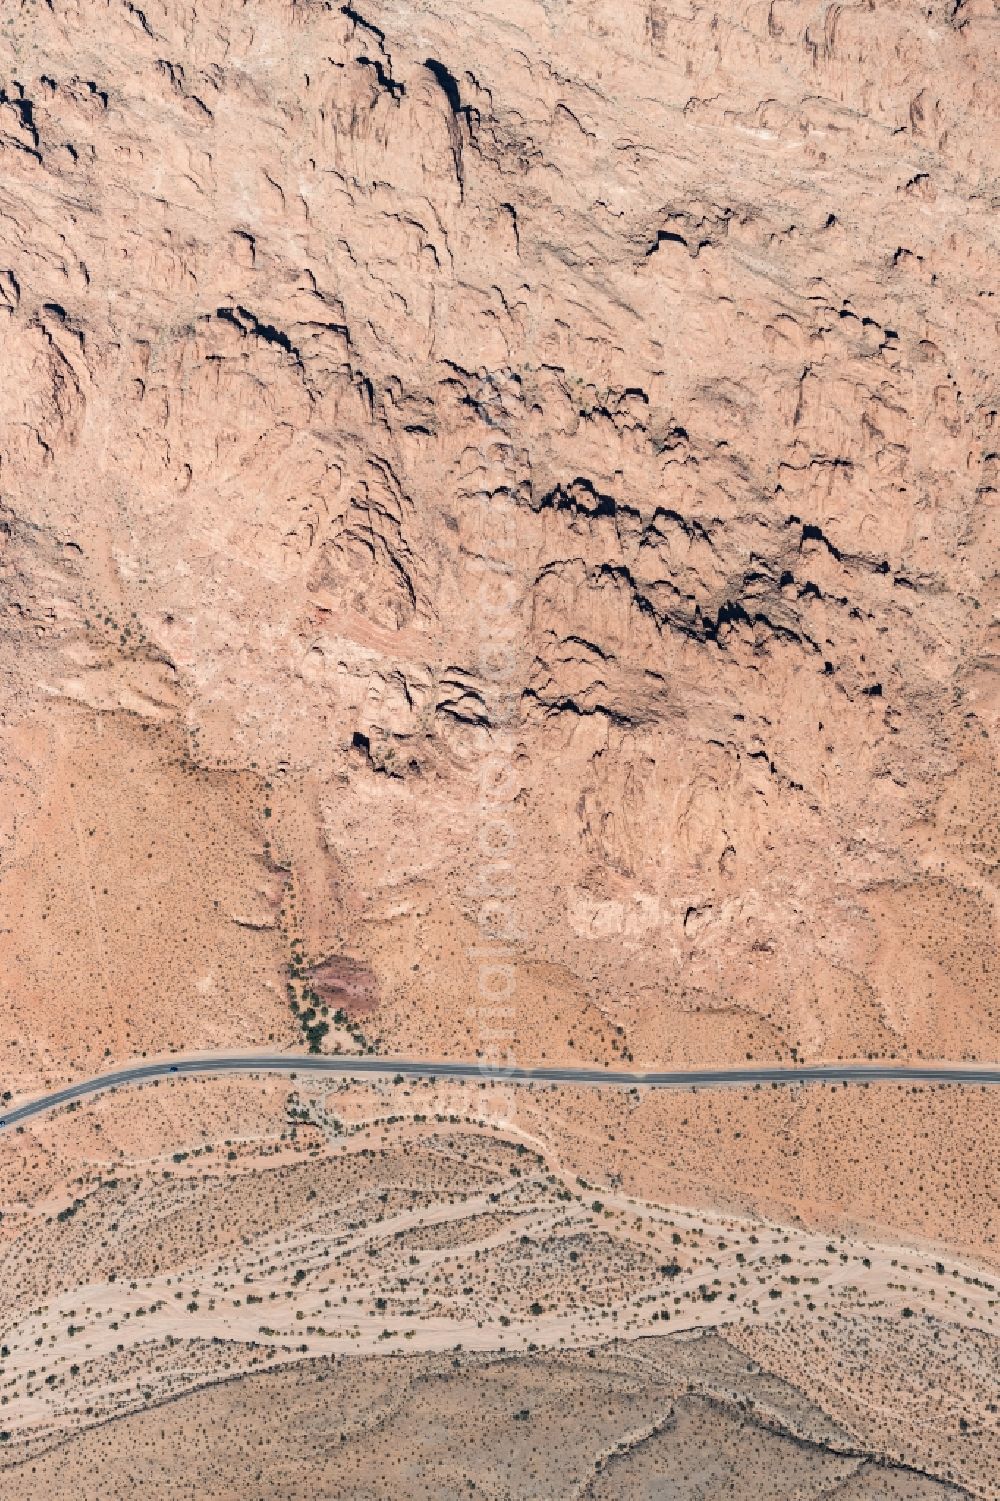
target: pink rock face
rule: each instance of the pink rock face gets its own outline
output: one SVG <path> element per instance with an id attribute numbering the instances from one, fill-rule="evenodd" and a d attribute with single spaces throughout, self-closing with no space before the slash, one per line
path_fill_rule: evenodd
<path id="1" fill-rule="evenodd" d="M 310 983 L 322 1002 L 332 1010 L 342 1010 L 353 1020 L 364 1018 L 374 1011 L 378 1003 L 377 982 L 375 976 L 363 966 L 345 956 L 333 956 L 314 966 L 310 972 Z"/>
<path id="2" fill-rule="evenodd" d="M 748 7 L 726 13 L 600 4 L 406 9 L 266 1 L 54 2 L 10 17 L 0 37 L 3 197 L 0 218 L 0 461 L 9 736 L 36 737 L 30 764 L 9 741 L 6 774 L 26 803 L 6 837 L 15 865 L 44 839 L 45 769 L 84 719 L 101 730 L 93 754 L 106 768 L 136 736 L 178 762 L 195 807 L 234 775 L 259 786 L 261 860 L 239 867 L 214 843 L 172 893 L 222 925 L 249 912 L 257 931 L 253 981 L 215 974 L 210 923 L 177 947 L 170 1026 L 136 999 L 114 1049 L 271 1027 L 282 1014 L 287 931 L 303 933 L 309 954 L 349 952 L 373 984 L 383 1042 L 464 1053 L 478 1041 L 470 1010 L 502 1003 L 511 1046 L 526 1056 L 632 1053 L 638 1061 L 853 1054 L 996 1055 L 997 685 L 996 220 L 984 185 L 996 150 L 997 73 L 986 6 Z M 87 1047 L 138 987 L 106 963 L 136 872 L 94 883 L 71 975 Z M 20 1019 L 66 1057 L 67 1032 L 37 1020 L 63 983 L 55 944 L 15 945 Z M 274 859 L 298 905 L 274 918 Z M 185 927 L 180 918 L 150 933 L 143 964 Z M 510 973 L 483 975 L 482 943 L 499 944 Z M 138 800 L 129 826 L 156 835 Z M 215 862 L 234 891 L 213 897 Z"/>

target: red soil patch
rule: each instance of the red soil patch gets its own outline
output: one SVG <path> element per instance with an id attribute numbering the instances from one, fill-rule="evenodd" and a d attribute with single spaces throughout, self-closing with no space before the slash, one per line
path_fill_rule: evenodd
<path id="1" fill-rule="evenodd" d="M 353 1020 L 369 1015 L 378 1007 L 378 988 L 375 976 L 366 966 L 348 957 L 336 955 L 326 958 L 310 970 L 310 984 L 323 1001 L 333 1010 L 341 1009 Z"/>

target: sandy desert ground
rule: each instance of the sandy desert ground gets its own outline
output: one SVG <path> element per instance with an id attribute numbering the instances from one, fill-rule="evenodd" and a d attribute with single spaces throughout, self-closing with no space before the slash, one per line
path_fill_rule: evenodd
<path id="1" fill-rule="evenodd" d="M 351 1086 L 310 1090 L 250 1081 L 175 1081 L 147 1090 L 141 1119 L 125 1091 L 31 1129 L 33 1141 L 4 1140 L 14 1197 L 5 1206 L 0 1255 L 4 1341 L 0 1398 L 12 1495 L 69 1494 L 98 1462 L 113 1496 L 149 1489 L 162 1496 L 262 1494 L 459 1495 L 472 1482 L 487 1495 L 660 1495 L 667 1477 L 678 1495 L 855 1496 L 991 1495 L 1000 1457 L 1000 1268 L 993 1210 L 976 1203 L 974 1186 L 951 1183 L 969 1223 L 981 1218 L 989 1239 L 959 1255 L 919 1217 L 921 1195 L 944 1200 L 950 1188 L 899 1162 L 881 1197 L 912 1208 L 897 1218 L 897 1242 L 862 1222 L 867 1205 L 818 1193 L 790 1195 L 782 1218 L 753 1205 L 774 1196 L 774 1174 L 740 1172 L 742 1132 L 782 1155 L 812 1157 L 829 1134 L 823 1111 L 776 1120 L 772 1091 L 725 1094 L 727 1130 L 715 1138 L 714 1177 L 699 1183 L 677 1163 L 713 1137 L 703 1107 L 721 1114 L 719 1094 L 673 1095 L 674 1120 L 664 1121 L 663 1094 L 627 1103 L 645 1147 L 636 1172 L 609 1170 L 622 1122 L 583 1125 L 591 1091 L 517 1091 L 515 1114 L 502 1120 L 490 1086 Z M 886 1090 L 842 1090 L 858 1141 L 875 1136 Z M 918 1101 L 929 1116 L 961 1093 L 945 1087 Z M 727 1203 L 726 1179 L 740 1182 L 739 1207 Z M 639 1194 L 639 1174 L 655 1185 L 654 1198 Z M 822 1108 L 828 1089 L 806 1092 Z"/>

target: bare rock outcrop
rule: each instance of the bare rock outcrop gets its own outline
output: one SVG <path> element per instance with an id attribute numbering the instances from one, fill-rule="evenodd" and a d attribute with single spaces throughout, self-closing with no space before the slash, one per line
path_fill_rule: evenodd
<path id="1" fill-rule="evenodd" d="M 398 1049 L 478 1047 L 474 950 L 488 938 L 513 964 L 509 1044 L 526 1056 L 630 1053 L 638 1059 L 859 1054 L 996 1055 L 1000 1012 L 996 963 L 998 637 L 995 148 L 995 19 L 987 5 L 665 7 L 512 3 L 498 8 L 212 0 L 53 0 L 14 8 L 0 35 L 0 416 L 5 778 L 23 800 L 4 836 L 3 870 L 21 870 L 44 833 L 49 782 L 156 743 L 166 777 L 182 774 L 195 810 L 237 794 L 241 876 L 221 843 L 201 856 L 256 897 L 220 901 L 200 874 L 187 889 L 205 919 L 174 958 L 170 1025 L 142 1013 L 113 1046 L 206 1036 L 203 999 L 220 982 L 207 958 L 233 912 L 273 912 L 283 890 L 309 957 L 339 953 L 376 978 L 379 1036 Z M 100 957 L 134 869 L 51 897 L 90 912 L 71 950 L 8 934 L 17 1017 L 41 1015 L 71 969 L 85 1047 L 131 985 Z M 257 1016 L 261 1040 L 283 1037 L 285 938 L 263 922 L 250 989 L 226 981 L 228 1016 Z M 40 1020 L 36 1061 L 68 1054 Z M 130 816 L 138 835 L 155 833 L 139 799 Z"/>

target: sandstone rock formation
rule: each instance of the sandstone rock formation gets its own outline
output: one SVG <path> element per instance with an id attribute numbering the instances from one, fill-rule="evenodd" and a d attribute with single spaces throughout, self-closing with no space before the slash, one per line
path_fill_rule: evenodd
<path id="1" fill-rule="evenodd" d="M 4 571 L 8 905 L 57 805 L 67 838 L 47 913 L 14 911 L 15 1014 L 38 1048 L 21 1066 L 68 1056 L 51 991 L 73 991 L 75 1051 L 205 1037 L 204 986 L 245 1033 L 281 1035 L 286 951 L 275 927 L 283 883 L 298 882 L 300 928 L 312 959 L 349 958 L 378 977 L 380 1038 L 399 1047 L 468 1045 L 468 950 L 480 928 L 511 944 L 518 968 L 511 1045 L 524 1055 L 624 1048 L 641 1058 L 996 1053 L 997 684 L 996 225 L 988 184 L 997 83 L 989 6 L 747 6 L 732 12 L 577 4 L 403 10 L 314 3 L 55 0 L 16 7 L 2 29 L 2 468 Z M 177 815 L 127 785 L 134 746 L 187 786 L 197 875 L 162 845 Z M 67 798 L 104 774 L 93 839 L 118 819 L 102 878 Z M 511 865 L 499 899 L 482 855 L 499 801 Z M 137 927 L 151 952 L 119 975 L 107 952 Z M 144 1016 L 143 980 L 165 964 L 173 999 Z M 158 919 L 141 864 L 147 854 L 169 900 L 191 909 Z M 61 957 L 39 940 L 42 917 L 67 929 Z M 135 829 L 137 859 L 122 869 L 123 821 Z M 259 980 L 247 984 L 246 948 L 260 950 Z M 255 843 L 238 869 L 227 849 Z"/>
<path id="2" fill-rule="evenodd" d="M 449 5 L 326 0 L 7 0 L 0 25 L 0 1094 L 23 1095 L 145 1052 L 256 1047 L 645 1065 L 870 1057 L 1000 1058 L 997 904 L 1000 830 L 997 16 L 990 0 L 859 3 L 519 0 Z M 673 1464 L 739 1474 L 744 1490 L 852 1497 L 990 1496 L 997 1464 L 995 1286 L 980 1269 L 998 1253 L 992 1099 L 948 1091 L 649 1097 L 535 1091 L 499 1110 L 494 1093 L 331 1091 L 335 1122 L 270 1084 L 172 1084 L 154 1105 L 108 1097 L 88 1123 L 57 1116 L 0 1145 L 0 1461 L 15 1496 L 79 1485 L 123 1432 L 112 1494 L 256 1494 L 258 1451 L 201 1444 L 198 1423 L 227 1424 L 242 1400 L 293 1414 L 263 1495 L 308 1494 L 282 1446 L 314 1445 L 326 1382 L 346 1394 L 344 1452 L 323 1449 L 323 1484 L 398 1496 L 372 1457 L 367 1401 L 391 1389 L 428 1467 L 456 1495 L 491 1467 L 423 1443 L 426 1428 L 508 1386 L 550 1391 L 502 1417 L 519 1441 L 521 1494 L 647 1495 Z M 676 1200 L 730 1240 L 699 1248 L 683 1289 L 650 1312 L 651 1223 L 668 1254 Z M 656 1351 L 618 1352 L 620 1406 L 598 1430 L 569 1412 L 606 1411 L 607 1347 L 656 1335 Z M 380 1360 L 386 1306 L 412 1361 Z M 555 1433 L 574 1463 L 527 1472 Z M 385 1219 L 385 1260 L 357 1247 Z M 163 1479 L 166 1433 L 184 1461 Z M 252 1383 L 184 1394 L 254 1370 Z"/>

